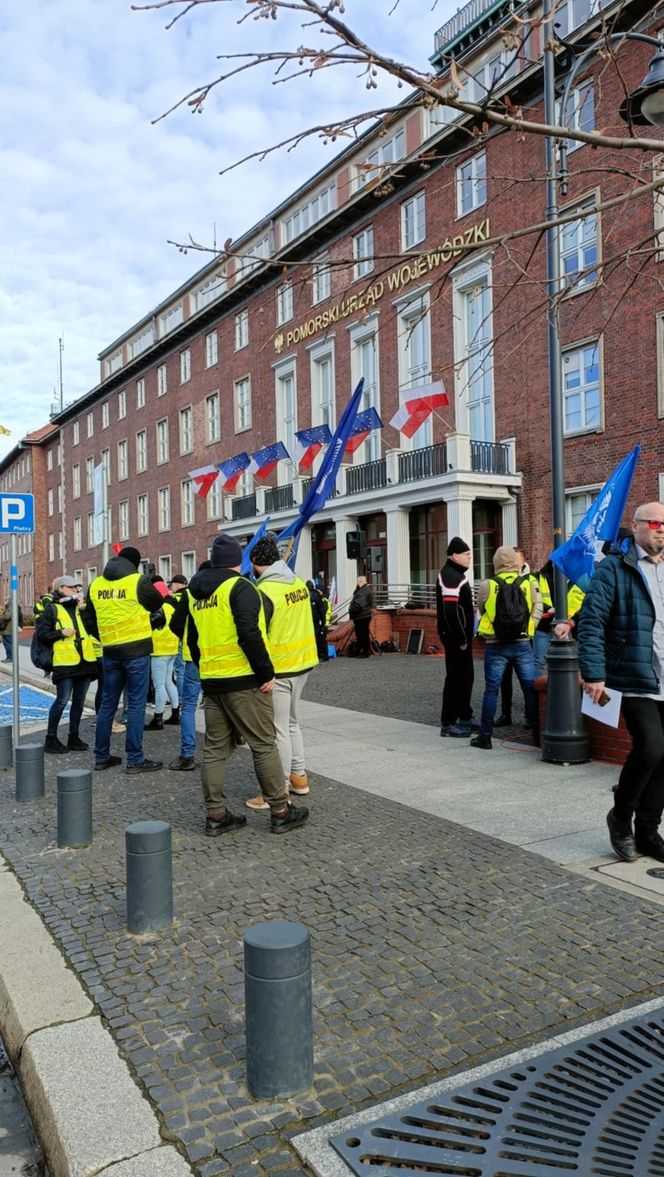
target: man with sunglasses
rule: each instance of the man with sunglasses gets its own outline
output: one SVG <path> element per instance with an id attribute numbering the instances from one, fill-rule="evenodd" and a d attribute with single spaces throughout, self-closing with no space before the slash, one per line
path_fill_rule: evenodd
<path id="1" fill-rule="evenodd" d="M 632 747 L 621 772 L 612 810 L 606 815 L 611 845 L 618 858 L 633 862 L 641 853 L 664 863 L 664 840 L 658 832 L 664 806 L 664 559 L 664 503 L 654 502 L 640 505 L 635 511 L 632 540 L 613 547 L 594 572 L 580 613 L 578 627 L 579 661 L 584 691 L 597 703 L 613 688 L 623 693 L 622 712 L 632 740 Z"/>

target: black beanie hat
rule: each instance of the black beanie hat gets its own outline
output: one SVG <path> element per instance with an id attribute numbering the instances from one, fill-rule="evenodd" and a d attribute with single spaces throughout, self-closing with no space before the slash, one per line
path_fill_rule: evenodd
<path id="1" fill-rule="evenodd" d="M 470 551 L 470 547 L 464 540 L 457 536 L 455 536 L 450 541 L 447 548 L 447 556 L 451 556 L 464 553 Z"/>
<path id="2" fill-rule="evenodd" d="M 128 546 L 121 549 L 119 553 L 119 557 L 126 559 L 138 569 L 141 559 L 140 551 L 133 547 Z"/>
<path id="3" fill-rule="evenodd" d="M 221 532 L 216 537 L 212 545 L 211 558 L 210 556 L 212 568 L 234 568 L 242 564 L 242 550 L 238 541 L 234 538 Z"/>
<path id="4" fill-rule="evenodd" d="M 281 558 L 274 533 L 268 532 L 257 540 L 251 551 L 251 559 L 254 564 L 263 567 L 271 566 Z"/>

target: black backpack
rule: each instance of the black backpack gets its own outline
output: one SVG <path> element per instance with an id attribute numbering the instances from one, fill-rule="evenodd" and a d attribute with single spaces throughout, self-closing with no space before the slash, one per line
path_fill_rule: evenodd
<path id="1" fill-rule="evenodd" d="M 43 640 L 41 634 L 43 613 L 41 617 L 37 619 L 31 643 L 30 654 L 33 665 L 41 669 L 48 675 L 53 669 L 53 653 L 52 646 L 47 645 Z"/>
<path id="2" fill-rule="evenodd" d="M 495 616 L 493 624 L 495 636 L 502 641 L 514 641 L 527 633 L 530 612 L 527 600 L 520 586 L 527 579 L 527 575 L 521 575 L 511 581 L 507 581 L 497 576 L 491 578 L 497 585 Z"/>

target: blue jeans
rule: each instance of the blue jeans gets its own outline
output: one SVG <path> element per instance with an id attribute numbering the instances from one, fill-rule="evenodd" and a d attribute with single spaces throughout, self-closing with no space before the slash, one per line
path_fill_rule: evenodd
<path id="1" fill-rule="evenodd" d="M 196 750 L 196 728 L 195 724 L 196 712 L 201 689 L 199 671 L 195 663 L 186 661 L 184 665 L 183 686 L 180 698 L 180 754 L 183 759 L 194 757 Z"/>
<path id="2" fill-rule="evenodd" d="M 163 715 L 167 697 L 173 709 L 177 709 L 179 705 L 179 697 L 173 677 L 173 666 L 175 655 L 151 655 L 151 672 L 154 691 L 154 710 L 156 715 Z"/>
<path id="3" fill-rule="evenodd" d="M 122 692 L 126 685 L 128 714 L 125 743 L 127 766 L 138 765 L 145 759 L 142 744 L 146 705 L 150 673 L 150 655 L 128 659 L 118 659 L 104 654 L 103 659 L 103 693 L 97 718 L 95 748 L 95 763 L 105 762 L 110 757 L 110 741 L 112 725 Z"/>
<path id="4" fill-rule="evenodd" d="M 548 673 L 546 658 L 553 635 L 551 631 L 547 632 L 537 630 L 534 636 L 534 653 L 537 676 Z"/>
<path id="5" fill-rule="evenodd" d="M 176 655 L 173 667 L 173 674 L 178 693 L 178 697 L 182 699 L 185 670 L 185 661 L 182 652 L 182 645 L 180 642 L 180 646 Z"/>
<path id="6" fill-rule="evenodd" d="M 69 720 L 69 737 L 78 737 L 80 723 L 84 707 L 87 692 L 91 679 L 84 676 L 72 676 L 63 679 L 59 679 L 56 685 L 56 697 L 49 711 L 47 729 L 47 737 L 57 737 L 58 725 L 68 702 L 72 698 Z"/>
<path id="7" fill-rule="evenodd" d="M 11 633 L 6 632 L 2 634 L 2 641 L 4 648 L 6 657 L 6 661 L 12 661 L 13 655 L 13 639 Z"/>
<path id="8" fill-rule="evenodd" d="M 485 642 L 484 663 L 485 687 L 480 722 L 481 734 L 491 736 L 501 681 L 508 665 L 513 666 L 515 670 L 524 695 L 527 723 L 537 732 L 537 704 L 533 684 L 537 676 L 533 651 L 530 641 L 523 639 L 510 642 Z"/>

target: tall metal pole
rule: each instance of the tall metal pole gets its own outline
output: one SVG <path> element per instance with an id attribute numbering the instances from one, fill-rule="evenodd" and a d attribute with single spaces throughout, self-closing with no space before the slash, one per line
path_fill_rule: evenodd
<path id="1" fill-rule="evenodd" d="M 553 549 L 558 548 L 565 540 L 565 497 L 562 365 L 559 312 L 561 281 L 558 217 L 558 181 L 555 138 L 549 134 L 546 138 L 547 202 L 546 214 L 547 304 L 549 397 L 551 445 Z M 546 720 L 541 736 L 542 759 L 554 763 L 583 763 L 589 759 L 589 739 L 581 717 L 576 643 L 568 639 L 560 640 L 553 637 L 547 658 L 548 674 Z M 543 0 L 543 33 L 544 45 L 543 66 L 545 122 L 550 126 L 557 126 L 555 84 L 555 38 L 552 0 Z M 567 584 L 563 573 L 554 568 L 554 618 L 551 624 L 567 618 Z"/>
<path id="2" fill-rule="evenodd" d="M 109 558 L 109 554 L 110 532 L 108 512 L 108 492 L 107 471 L 105 465 L 103 465 L 102 472 L 102 502 L 103 506 L 102 525 L 103 530 L 102 549 L 102 571 L 107 565 Z"/>
<path id="3" fill-rule="evenodd" d="M 12 659 L 13 726 L 13 744 L 15 750 L 20 742 L 20 699 L 19 688 L 20 680 L 19 676 L 18 619 L 18 577 L 16 539 L 15 533 L 10 533 L 10 573 L 11 607 Z"/>

